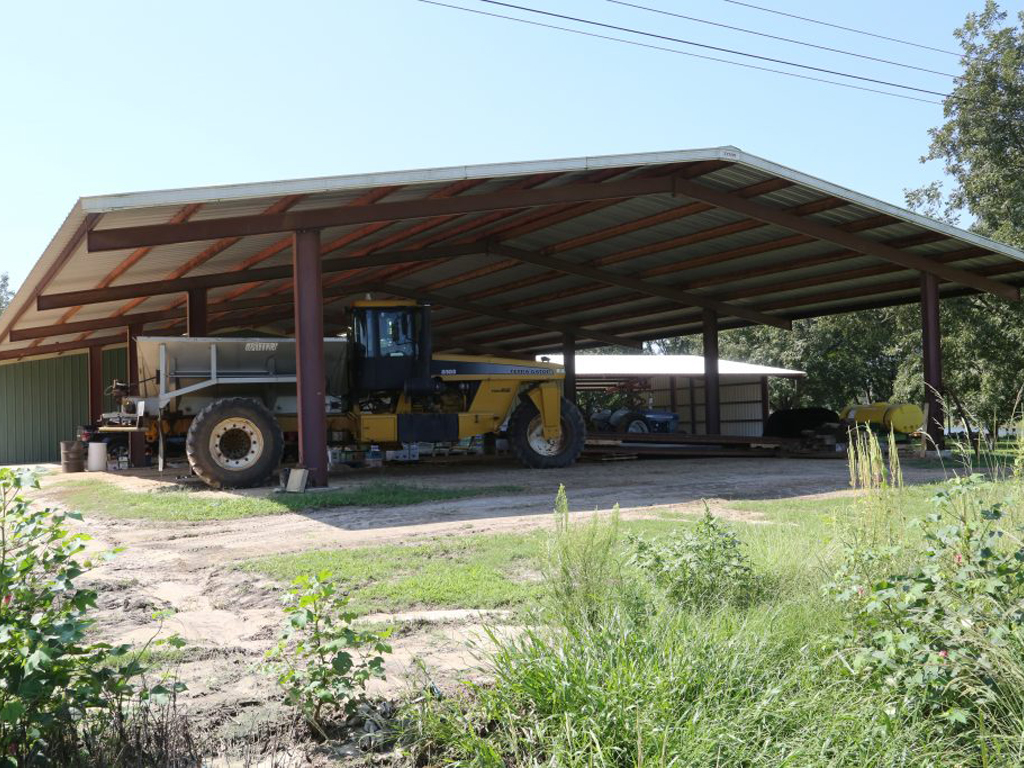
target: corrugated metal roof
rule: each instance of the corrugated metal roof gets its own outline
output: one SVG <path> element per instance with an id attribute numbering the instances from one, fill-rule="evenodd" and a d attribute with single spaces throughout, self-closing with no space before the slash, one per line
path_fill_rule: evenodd
<path id="1" fill-rule="evenodd" d="M 586 336 L 588 329 L 635 341 L 699 330 L 702 311 L 672 299 L 552 267 L 552 259 L 647 283 L 654 289 L 672 288 L 785 319 L 917 301 L 917 271 L 681 194 L 660 193 L 607 200 L 551 204 L 328 227 L 320 234 L 326 259 L 358 257 L 376 252 L 479 243 L 481 254 L 324 273 L 333 322 L 349 298 L 337 295 L 350 288 L 426 292 L 435 300 L 438 332 L 450 343 L 484 345 L 524 354 L 557 348 L 561 332 L 537 324 L 571 324 L 582 346 L 600 343 Z M 712 149 L 457 167 L 80 198 L 23 285 L 0 323 L 0 359 L 119 334 L 117 329 L 78 330 L 61 327 L 61 322 L 119 323 L 145 313 L 175 311 L 183 304 L 181 293 L 100 302 L 78 308 L 36 309 L 37 296 L 115 285 L 155 284 L 171 278 L 210 275 L 291 264 L 289 234 L 275 233 L 94 253 L 87 252 L 86 229 L 106 230 L 179 221 L 198 222 L 277 212 L 315 211 L 345 206 L 450 198 L 570 185 L 613 183 L 632 178 L 679 178 L 849 233 L 1015 286 L 1024 282 L 1023 252 L 726 146 Z M 225 331 L 236 324 L 290 333 L 288 278 L 264 282 L 213 288 L 209 294 L 211 316 Z M 499 243 L 543 256 L 545 263 L 526 262 L 491 251 L 486 244 Z M 7 331 L 46 328 L 47 337 L 12 342 Z M 176 332 L 182 323 L 172 318 L 148 323 L 147 332 Z M 721 328 L 746 325 L 749 321 L 721 312 Z M 943 296 L 971 291 L 953 282 L 942 282 Z M 250 302 L 230 315 L 213 313 L 240 300 Z M 251 306 L 263 296 L 266 312 Z"/>

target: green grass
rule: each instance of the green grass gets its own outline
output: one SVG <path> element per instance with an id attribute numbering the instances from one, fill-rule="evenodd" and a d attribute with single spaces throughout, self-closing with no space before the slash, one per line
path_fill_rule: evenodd
<path id="1" fill-rule="evenodd" d="M 351 592 L 353 609 L 359 613 L 406 610 L 416 608 L 470 608 L 483 609 L 528 607 L 542 594 L 542 564 L 552 534 L 543 530 L 526 533 L 481 534 L 430 540 L 414 544 L 326 550 L 277 555 L 247 561 L 239 567 L 288 583 L 300 575 L 328 570 Z M 803 529 L 780 531 L 766 525 L 742 526 L 752 557 L 761 562 L 770 562 L 782 539 L 790 556 L 802 551 L 804 560 L 814 556 L 827 534 L 828 525 L 815 523 Z M 695 522 L 695 516 L 620 522 L 621 531 L 657 539 Z"/>
<path id="2" fill-rule="evenodd" d="M 537 568 L 543 547 L 542 533 L 479 535 L 433 539 L 423 543 L 309 552 L 272 556 L 243 563 L 241 567 L 288 583 L 301 574 L 329 570 L 352 594 L 352 607 L 356 612 L 397 611 L 421 607 L 494 609 L 519 605 L 537 595 L 539 589 Z"/>
<path id="3" fill-rule="evenodd" d="M 1024 698 L 1007 696 L 1007 717 L 959 735 L 941 715 L 901 703 L 887 690 L 851 673 L 833 651 L 849 621 L 823 587 L 835 578 L 844 541 L 876 524 L 878 515 L 906 542 L 916 541 L 906 522 L 933 510 L 929 502 L 938 486 L 913 486 L 879 496 L 751 501 L 729 506 L 763 513 L 768 524 L 733 524 L 754 569 L 772 588 L 752 606 L 716 605 L 698 608 L 673 603 L 623 561 L 623 547 L 602 555 L 600 535 L 590 535 L 578 522 L 569 526 L 566 542 L 549 549 L 568 553 L 572 567 L 553 570 L 560 575 L 530 603 L 540 608 L 520 633 L 498 633 L 486 667 L 493 684 L 468 688 L 444 700 L 408 707 L 407 744 L 418 764 L 516 768 L 547 766 L 585 768 L 629 766 L 751 768 L 1006 767 L 1020 765 L 1024 754 Z M 1007 528 L 1015 530 L 1022 514 L 1020 488 L 1007 481 L 979 487 L 978 500 L 1009 499 Z M 669 519 L 621 525 L 657 539 L 684 524 Z"/>
<path id="4" fill-rule="evenodd" d="M 851 511 L 859 502 L 859 497 L 855 495 L 817 498 L 753 500 L 730 502 L 729 507 L 742 511 L 757 512 L 767 514 L 776 520 L 787 520 L 787 514 L 792 513 L 803 517 L 809 515 L 835 515 Z M 942 483 L 928 483 L 906 486 L 900 493 L 900 504 L 905 513 L 917 516 L 926 512 L 930 506 L 930 500 L 942 487 Z"/>
<path id="5" fill-rule="evenodd" d="M 90 478 L 82 480 L 65 480 L 47 487 L 49 495 L 67 507 L 85 514 L 119 518 L 171 521 L 188 521 L 221 520 L 351 506 L 358 507 L 401 506 L 430 502 L 449 501 L 477 497 L 514 494 L 522 490 L 519 486 L 488 486 L 469 488 L 424 487 L 394 483 L 376 482 L 343 489 L 309 492 L 301 494 L 272 493 L 266 497 L 224 493 L 214 495 L 182 490 L 143 492 L 125 490 L 108 481 Z"/>

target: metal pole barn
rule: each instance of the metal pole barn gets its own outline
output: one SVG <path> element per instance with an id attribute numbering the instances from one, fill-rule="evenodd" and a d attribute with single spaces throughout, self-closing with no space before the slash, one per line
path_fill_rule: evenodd
<path id="1" fill-rule="evenodd" d="M 323 488 L 328 482 L 326 418 L 325 395 L 326 385 L 324 346 L 323 294 L 319 230 L 296 230 L 293 235 L 293 275 L 294 309 L 297 364 L 297 381 L 300 464 L 309 471 L 309 484 Z"/>

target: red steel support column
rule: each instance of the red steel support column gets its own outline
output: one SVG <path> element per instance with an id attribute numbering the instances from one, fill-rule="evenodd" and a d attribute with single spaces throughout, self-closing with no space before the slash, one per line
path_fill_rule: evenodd
<path id="1" fill-rule="evenodd" d="M 142 327 L 137 325 L 129 325 L 127 329 L 127 382 L 129 386 L 129 393 L 135 395 L 140 394 L 138 386 L 139 375 L 138 356 L 136 337 L 142 333 Z M 143 467 L 145 460 L 145 442 L 143 432 L 129 432 L 129 460 L 132 467 Z"/>
<path id="2" fill-rule="evenodd" d="M 717 312 L 710 309 L 705 309 L 703 313 L 703 344 L 705 399 L 705 434 L 710 435 L 717 435 L 721 434 L 720 408 L 719 373 L 718 324 Z"/>
<path id="3" fill-rule="evenodd" d="M 944 447 L 944 416 L 941 396 L 943 392 L 942 375 L 940 316 L 939 303 L 939 280 L 935 275 L 928 273 L 921 273 L 921 305 L 924 379 L 925 387 L 925 401 L 927 406 L 928 418 L 926 429 L 931 441 L 940 449 Z"/>
<path id="4" fill-rule="evenodd" d="M 105 386 L 102 376 L 102 347 L 94 346 L 89 348 L 89 421 L 93 426 L 100 420 L 103 408 L 103 394 Z"/>
<path id="5" fill-rule="evenodd" d="M 328 483 L 325 394 L 326 384 L 324 355 L 323 300 L 319 230 L 297 230 L 293 236 L 293 283 L 297 364 L 297 381 L 300 464 L 309 470 L 309 485 L 323 487 Z"/>
<path id="6" fill-rule="evenodd" d="M 207 336 L 208 332 L 207 289 L 201 288 L 197 288 L 187 291 L 187 337 L 200 337 Z"/>
<path id="7" fill-rule="evenodd" d="M 770 415 L 770 405 L 769 380 L 767 376 L 763 376 L 760 381 L 760 385 L 762 416 L 762 434 L 764 434 L 764 428 L 767 424 L 768 419 Z"/>
<path id="8" fill-rule="evenodd" d="M 696 396 L 696 389 L 693 376 L 689 376 L 688 381 L 689 411 L 690 411 L 690 434 L 697 434 L 697 419 Z"/>
<path id="9" fill-rule="evenodd" d="M 564 388 L 564 395 L 570 402 L 577 403 L 577 398 L 576 364 L 575 343 L 575 338 L 570 334 L 564 334 L 562 340 L 563 360 L 563 364 L 565 371 Z"/>

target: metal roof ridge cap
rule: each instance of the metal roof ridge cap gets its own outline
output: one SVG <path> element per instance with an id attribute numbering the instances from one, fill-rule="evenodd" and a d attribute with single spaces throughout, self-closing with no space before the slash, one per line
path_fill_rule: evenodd
<path id="1" fill-rule="evenodd" d="M 734 147 L 724 147 L 658 152 L 604 155 L 466 165 L 280 180 L 149 190 L 82 197 L 79 202 L 86 212 L 102 213 L 128 209 L 192 203 L 213 203 L 233 200 L 274 197 L 295 194 L 316 194 L 397 185 L 409 185 L 503 176 L 569 172 L 601 169 L 629 165 L 652 165 L 675 162 L 693 162 L 718 159 L 732 160 L 739 151 Z"/>
<path id="2" fill-rule="evenodd" d="M 812 187 L 862 206 L 924 228 L 939 231 L 948 236 L 975 244 L 1019 261 L 1024 262 L 1024 251 L 936 219 L 906 209 L 811 175 L 735 148 L 736 154 L 734 162 L 771 173 L 801 184 Z"/>

